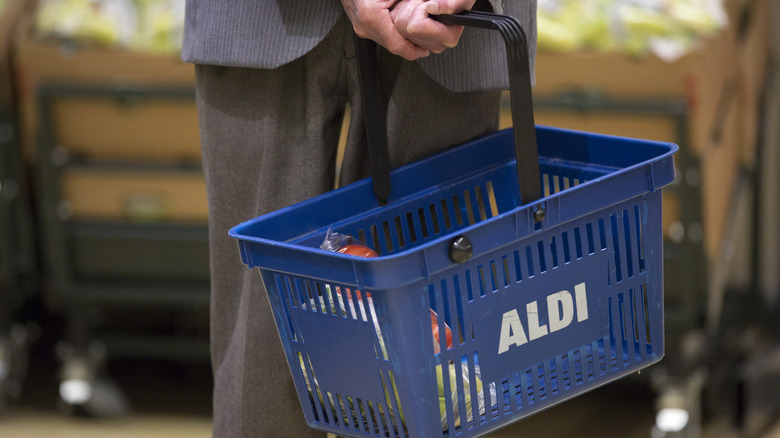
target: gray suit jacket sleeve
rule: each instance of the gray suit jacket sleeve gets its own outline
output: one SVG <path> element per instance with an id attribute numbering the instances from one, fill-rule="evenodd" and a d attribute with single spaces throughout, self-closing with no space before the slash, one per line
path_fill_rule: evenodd
<path id="1" fill-rule="evenodd" d="M 182 58 L 185 62 L 268 69 L 279 67 L 306 54 L 324 38 L 344 13 L 340 0 L 187 0 Z M 494 32 L 466 28 L 457 48 L 418 61 L 423 70 L 439 83 L 451 90 L 464 91 L 504 88 L 508 86 L 504 47 L 500 37 Z M 536 28 L 536 0 L 489 0 L 495 11 L 516 17 L 526 31 L 532 55 L 531 61 L 532 71 L 535 52 Z"/>
<path id="2" fill-rule="evenodd" d="M 182 59 L 187 62 L 218 65 L 272 69 L 281 66 L 306 54 L 324 38 L 344 12 L 339 0 L 186 0 Z"/>

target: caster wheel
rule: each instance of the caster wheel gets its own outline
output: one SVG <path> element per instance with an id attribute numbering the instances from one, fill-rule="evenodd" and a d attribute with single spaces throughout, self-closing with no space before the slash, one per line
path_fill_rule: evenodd
<path id="1" fill-rule="evenodd" d="M 92 417 L 114 417 L 124 415 L 129 412 L 129 404 L 122 389 L 109 378 L 102 370 L 106 350 L 99 344 L 93 344 L 86 350 L 75 350 L 68 346 L 59 346 L 59 352 L 62 362 L 60 374 L 59 395 L 59 404 L 62 411 L 69 415 Z"/>

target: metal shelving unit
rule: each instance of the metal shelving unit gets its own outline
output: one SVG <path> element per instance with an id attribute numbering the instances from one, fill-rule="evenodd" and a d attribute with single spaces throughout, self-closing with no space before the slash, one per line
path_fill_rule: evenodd
<path id="1" fill-rule="evenodd" d="M 26 174 L 20 155 L 16 132 L 15 118 L 12 113 L 4 111 L 0 115 L 0 412 L 8 404 L 13 402 L 19 398 L 27 370 L 27 357 L 30 339 L 28 327 L 17 317 L 19 310 L 35 292 L 35 265 L 34 242 L 31 211 L 27 194 Z"/>
<path id="2" fill-rule="evenodd" d="M 728 260 L 709 261 L 705 253 L 702 224 L 702 188 L 700 160 L 692 153 L 689 143 L 689 108 L 683 99 L 614 98 L 606 95 L 569 93 L 555 96 L 536 96 L 534 101 L 535 111 L 562 111 L 586 114 L 610 114 L 660 116 L 669 117 L 675 126 L 676 142 L 681 147 L 675 157 L 678 178 L 673 185 L 663 190 L 673 192 L 680 205 L 674 238 L 667 238 L 664 243 L 666 356 L 649 374 L 658 394 L 657 403 L 660 407 L 669 400 L 687 409 L 691 416 L 688 428 L 674 437 L 697 437 L 702 426 L 702 414 L 705 386 L 710 385 L 717 392 L 736 382 L 714 382 L 719 376 L 707 375 L 714 359 L 727 366 L 737 366 L 738 357 L 725 357 L 728 353 L 717 338 L 721 327 L 730 323 L 731 313 L 719 315 L 717 320 L 709 320 L 708 308 L 712 305 L 712 297 L 724 299 L 728 285 L 722 275 L 727 268 Z M 756 174 L 749 169 L 742 168 L 739 173 L 730 202 L 731 210 L 728 229 L 723 245 L 730 245 L 732 235 L 745 231 L 736 229 L 739 214 L 741 205 L 752 200 Z M 750 241 L 746 245 L 753 246 L 755 242 Z"/>
<path id="3" fill-rule="evenodd" d="M 27 171 L 22 156 L 18 132 L 18 121 L 14 90 L 14 78 L 11 67 L 11 38 L 16 21 L 25 5 L 19 1 L 6 3 L 0 12 L 0 108 L 0 412 L 20 397 L 27 370 L 28 352 L 32 331 L 25 321 L 21 321 L 19 311 L 35 293 L 35 278 L 36 260 L 32 209 L 28 190 Z"/>
<path id="4" fill-rule="evenodd" d="M 38 89 L 38 129 L 36 165 L 43 271 L 47 283 L 44 294 L 47 307 L 64 318 L 65 332 L 61 390 L 67 381 L 86 376 L 95 380 L 106 357 L 128 357 L 186 361 L 207 362 L 209 357 L 208 336 L 209 278 L 207 224 L 168 220 L 152 221 L 127 218 L 105 219 L 83 218 L 74 215 L 62 194 L 62 175 L 69 170 L 109 172 L 118 171 L 144 175 L 200 175 L 200 163 L 141 160 L 120 160 L 74 155 L 58 144 L 54 107 L 58 99 L 118 99 L 123 102 L 186 101 L 194 99 L 194 90 L 173 88 L 123 88 L 92 86 L 68 86 L 47 84 Z M 75 404 L 88 404 L 77 396 Z"/>

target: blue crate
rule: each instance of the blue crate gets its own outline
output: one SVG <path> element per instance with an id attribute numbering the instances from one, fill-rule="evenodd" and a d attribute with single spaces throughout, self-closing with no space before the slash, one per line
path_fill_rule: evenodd
<path id="1" fill-rule="evenodd" d="M 673 182 L 676 145 L 537 126 L 539 161 L 545 197 L 529 205 L 520 205 L 512 130 L 505 130 L 392 171 L 393 191 L 386 205 L 379 205 L 368 179 L 243 223 L 229 232 L 238 240 L 243 263 L 260 271 L 272 305 L 276 322 L 305 417 L 311 427 L 345 436 L 414 437 L 480 436 L 645 367 L 663 357 L 662 187 Z M 329 229 L 357 236 L 381 255 L 376 258 L 361 258 L 318 249 Z M 463 263 L 452 262 L 448 250 L 457 236 L 468 238 L 473 248 L 471 257 Z M 439 333 L 452 330 L 452 346 L 443 339 L 434 342 L 430 310 L 437 312 Z M 546 216 L 537 223 L 534 212 L 541 206 Z"/>

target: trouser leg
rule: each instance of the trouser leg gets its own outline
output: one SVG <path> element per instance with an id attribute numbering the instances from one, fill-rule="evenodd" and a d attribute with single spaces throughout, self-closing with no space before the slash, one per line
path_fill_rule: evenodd
<path id="1" fill-rule="evenodd" d="M 335 31 L 307 56 L 278 69 L 269 70 L 197 66 L 198 102 L 204 169 L 208 194 L 212 292 L 211 305 L 211 340 L 214 381 L 214 437 L 289 437 L 324 436 L 305 425 L 259 273 L 241 264 L 235 240 L 227 235 L 230 227 L 257 216 L 329 190 L 333 184 L 336 148 L 346 96 L 343 67 L 342 43 Z"/>

